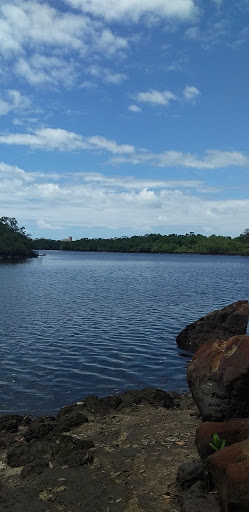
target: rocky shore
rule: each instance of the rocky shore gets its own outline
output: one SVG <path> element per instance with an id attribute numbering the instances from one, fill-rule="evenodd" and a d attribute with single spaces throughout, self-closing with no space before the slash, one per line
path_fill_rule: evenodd
<path id="1" fill-rule="evenodd" d="M 246 300 L 237 302 L 207 315 L 184 329 L 177 339 L 179 346 L 192 347 L 196 352 L 188 367 L 187 378 L 192 393 L 181 395 L 154 388 L 128 391 L 122 394 L 105 397 L 89 396 L 74 405 L 63 407 L 55 417 L 49 416 L 33 419 L 27 416 L 11 415 L 0 417 L 0 510 L 11 512 L 200 512 L 249 512 L 249 337 L 246 333 L 249 311 L 249 304 Z"/>
<path id="2" fill-rule="evenodd" d="M 203 499 L 207 506 L 215 498 L 204 489 L 198 489 L 193 498 L 175 482 L 179 466 L 196 458 L 195 433 L 200 421 L 198 411 L 190 395 L 168 394 L 160 390 L 146 389 L 141 391 L 129 391 L 119 397 L 108 397 L 100 399 L 96 397 L 89 397 L 75 405 L 63 408 L 56 417 L 45 417 L 32 420 L 24 416 L 8 416 L 0 418 L 0 472 L 1 476 L 0 493 L 0 510 L 11 512 L 160 512 L 165 511 L 172 512 L 202 510 L 194 507 Z M 212 512 L 216 512 L 212 504 Z"/>

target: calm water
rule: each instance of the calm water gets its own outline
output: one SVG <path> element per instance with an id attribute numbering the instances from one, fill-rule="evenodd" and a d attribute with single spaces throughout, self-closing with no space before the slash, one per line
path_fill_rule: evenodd
<path id="1" fill-rule="evenodd" d="M 91 393 L 102 395 L 121 392 L 133 387 L 155 386 L 167 390 L 186 390 L 185 370 L 189 359 L 176 348 L 175 337 L 186 325 L 206 313 L 240 299 L 247 299 L 249 294 L 249 257 L 182 255 L 87 253 L 46 252 L 46 256 L 23 263 L 0 265 L 0 314 L 0 414 L 18 412 L 35 415 L 56 412 L 62 405 L 76 401 Z"/>

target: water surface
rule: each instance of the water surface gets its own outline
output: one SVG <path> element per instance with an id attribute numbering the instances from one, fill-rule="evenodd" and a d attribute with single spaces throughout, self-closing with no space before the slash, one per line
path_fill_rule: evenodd
<path id="1" fill-rule="evenodd" d="M 183 390 L 187 388 L 185 374 L 189 358 L 176 347 L 175 338 L 181 329 L 204 314 L 238 300 L 248 298 L 249 258 L 232 256 L 93 253 L 46 251 L 46 256 L 22 263 L 0 263 L 0 315 L 0 414 L 19 412 L 33 415 L 55 413 L 64 404 L 76 401 L 91 393 L 102 395 L 121 392 L 135 387 L 154 386 L 167 390 Z"/>

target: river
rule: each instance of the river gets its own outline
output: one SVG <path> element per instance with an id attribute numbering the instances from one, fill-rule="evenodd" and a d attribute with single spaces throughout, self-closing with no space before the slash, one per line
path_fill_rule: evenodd
<path id="1" fill-rule="evenodd" d="M 235 256 L 97 253 L 46 251 L 46 256 L 20 263 L 0 263 L 0 315 L 0 414 L 17 413 L 36 415 L 56 413 L 62 405 L 78 401 L 88 394 L 106 395 L 118 393 L 128 389 L 149 386 L 159 387 L 165 390 L 186 390 L 186 367 L 191 356 L 178 350 L 175 341 L 177 334 L 189 323 L 209 312 L 241 299 L 249 299 L 249 258 Z"/>

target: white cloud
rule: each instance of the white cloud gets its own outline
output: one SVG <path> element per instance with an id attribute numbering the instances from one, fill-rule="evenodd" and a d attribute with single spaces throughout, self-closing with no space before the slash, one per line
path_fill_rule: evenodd
<path id="1" fill-rule="evenodd" d="M 20 111 L 24 111 L 26 109 L 30 106 L 30 101 L 28 97 L 21 94 L 18 90 L 12 89 L 8 90 L 3 91 L 1 95 L 3 99 L 2 100 L 0 96 L 0 116 L 6 115 L 7 114 L 12 111 L 16 112 Z"/>
<path id="2" fill-rule="evenodd" d="M 186 86 L 183 91 L 183 96 L 186 101 L 193 101 L 200 95 L 200 91 L 194 86 Z"/>
<path id="3" fill-rule="evenodd" d="M 116 85 L 121 83 L 122 82 L 127 79 L 127 76 L 123 73 L 117 73 L 107 68 L 96 65 L 91 65 L 93 66 L 88 67 L 86 71 L 89 75 L 96 79 L 99 79 L 104 82 Z"/>
<path id="4" fill-rule="evenodd" d="M 48 4 L 34 0 L 13 0 L 12 3 L 4 2 L 0 5 L 0 53 L 3 57 L 3 63 L 11 60 L 12 69 L 20 76 L 33 85 L 44 83 L 61 84 L 68 86 L 73 84 L 77 76 L 77 71 L 83 71 L 79 64 L 79 60 L 94 56 L 104 55 L 105 58 L 112 58 L 128 49 L 128 41 L 119 35 L 115 35 L 110 28 L 100 21 L 94 20 L 89 16 L 78 13 L 60 11 Z M 116 84 L 125 78 L 123 74 L 113 74 L 109 71 L 106 75 L 106 80 Z M 78 70 L 75 62 L 78 58 Z"/>
<path id="5" fill-rule="evenodd" d="M 135 98 L 138 102 L 149 103 L 153 105 L 167 105 L 172 101 L 177 100 L 176 96 L 170 91 L 166 90 L 163 91 L 151 90 L 150 91 L 144 92 L 139 92 L 135 97 Z"/>
<path id="6" fill-rule="evenodd" d="M 115 141 L 106 139 L 105 137 L 98 136 L 84 137 L 76 133 L 61 129 L 42 128 L 31 133 L 13 133 L 6 135 L 0 135 L 0 143 L 11 145 L 21 145 L 28 146 L 34 149 L 57 150 L 63 151 L 84 150 L 105 150 L 114 154 L 130 154 L 134 152 L 134 147 L 130 145 L 118 145 Z"/>
<path id="7" fill-rule="evenodd" d="M 201 35 L 199 27 L 195 26 L 193 26 L 189 28 L 185 31 L 185 35 L 188 39 L 195 40 L 196 40 L 200 39 Z"/>
<path id="8" fill-rule="evenodd" d="M 107 176 L 96 173 L 56 173 L 49 175 L 45 173 L 28 172 L 5 163 L 0 163 L 0 198 L 1 210 L 5 215 L 16 216 L 23 225 L 33 224 L 34 229 L 39 228 L 39 236 L 50 236 L 50 232 L 58 230 L 58 238 L 61 238 L 61 230 L 78 226 L 79 237 L 84 235 L 84 228 L 93 229 L 101 227 L 107 229 L 121 230 L 123 234 L 127 230 L 145 230 L 145 226 L 149 226 L 152 231 L 164 230 L 166 228 L 176 231 L 181 227 L 181 232 L 188 231 L 190 226 L 198 229 L 203 226 L 202 231 L 221 232 L 238 234 L 238 229 L 244 229 L 244 220 L 249 214 L 249 200 L 235 199 L 213 199 L 213 191 L 209 189 L 210 197 L 203 181 L 186 180 L 172 181 L 120 176 Z M 200 192 L 204 188 L 204 195 Z"/>
<path id="9" fill-rule="evenodd" d="M 153 3 L 149 0 L 94 0 L 66 0 L 68 4 L 83 11 L 83 12 L 91 14 L 97 17 L 102 17 L 109 21 L 114 20 L 137 21 L 142 17 L 146 15 L 155 15 L 164 18 L 184 20 L 194 17 L 196 15 L 197 9 L 193 0 L 153 0 Z"/>
<path id="10" fill-rule="evenodd" d="M 157 154 L 155 153 L 140 151 L 142 152 L 136 151 L 133 155 L 127 156 L 114 157 L 110 162 L 114 164 L 127 163 L 131 163 L 135 165 L 146 164 L 161 167 L 183 167 L 203 170 L 223 168 L 233 166 L 244 167 L 249 165 L 249 157 L 241 152 L 232 151 L 206 150 L 206 151 L 203 157 L 198 157 L 190 153 L 184 153 L 172 150 Z"/>
<path id="11" fill-rule="evenodd" d="M 55 230 L 62 229 L 62 226 L 55 225 L 51 225 L 51 224 L 47 222 L 42 219 L 38 219 L 36 225 L 42 230 Z"/>
<path id="12" fill-rule="evenodd" d="M 77 74 L 74 63 L 58 57 L 48 57 L 39 54 L 35 54 L 29 59 L 19 58 L 15 66 L 15 71 L 17 75 L 25 79 L 32 85 L 42 84 L 47 83 L 53 85 L 60 85 L 69 86 L 73 85 L 77 77 Z"/>
<path id="13" fill-rule="evenodd" d="M 141 108 L 134 104 L 130 104 L 132 105 L 129 105 L 128 109 L 133 112 L 141 112 L 142 110 Z"/>
<path id="14" fill-rule="evenodd" d="M 79 134 L 62 129 L 43 128 L 29 133 L 11 133 L 4 135 L 0 135 L 0 143 L 11 145 L 22 145 L 37 149 L 66 151 L 83 150 L 103 150 L 115 155 L 110 161 L 111 164 L 131 163 L 136 165 L 141 164 L 146 164 L 161 167 L 184 167 L 203 170 L 224 168 L 233 166 L 244 167 L 249 165 L 249 158 L 246 154 L 236 151 L 224 151 L 213 149 L 206 150 L 203 156 L 199 157 L 193 154 L 170 150 L 160 153 L 153 153 L 143 148 L 137 149 L 133 145 L 125 144 L 118 144 L 117 142 L 98 135 L 90 136 L 83 136 Z"/>
<path id="15" fill-rule="evenodd" d="M 232 34 L 234 33 L 231 26 L 231 21 L 228 19 L 222 19 L 218 21 L 214 22 L 212 18 L 211 18 L 206 27 L 201 29 L 198 26 L 194 25 L 185 31 L 185 37 L 191 40 L 200 42 L 202 46 L 206 49 L 214 46 L 218 46 L 225 43 L 226 45 L 228 44 Z"/>

